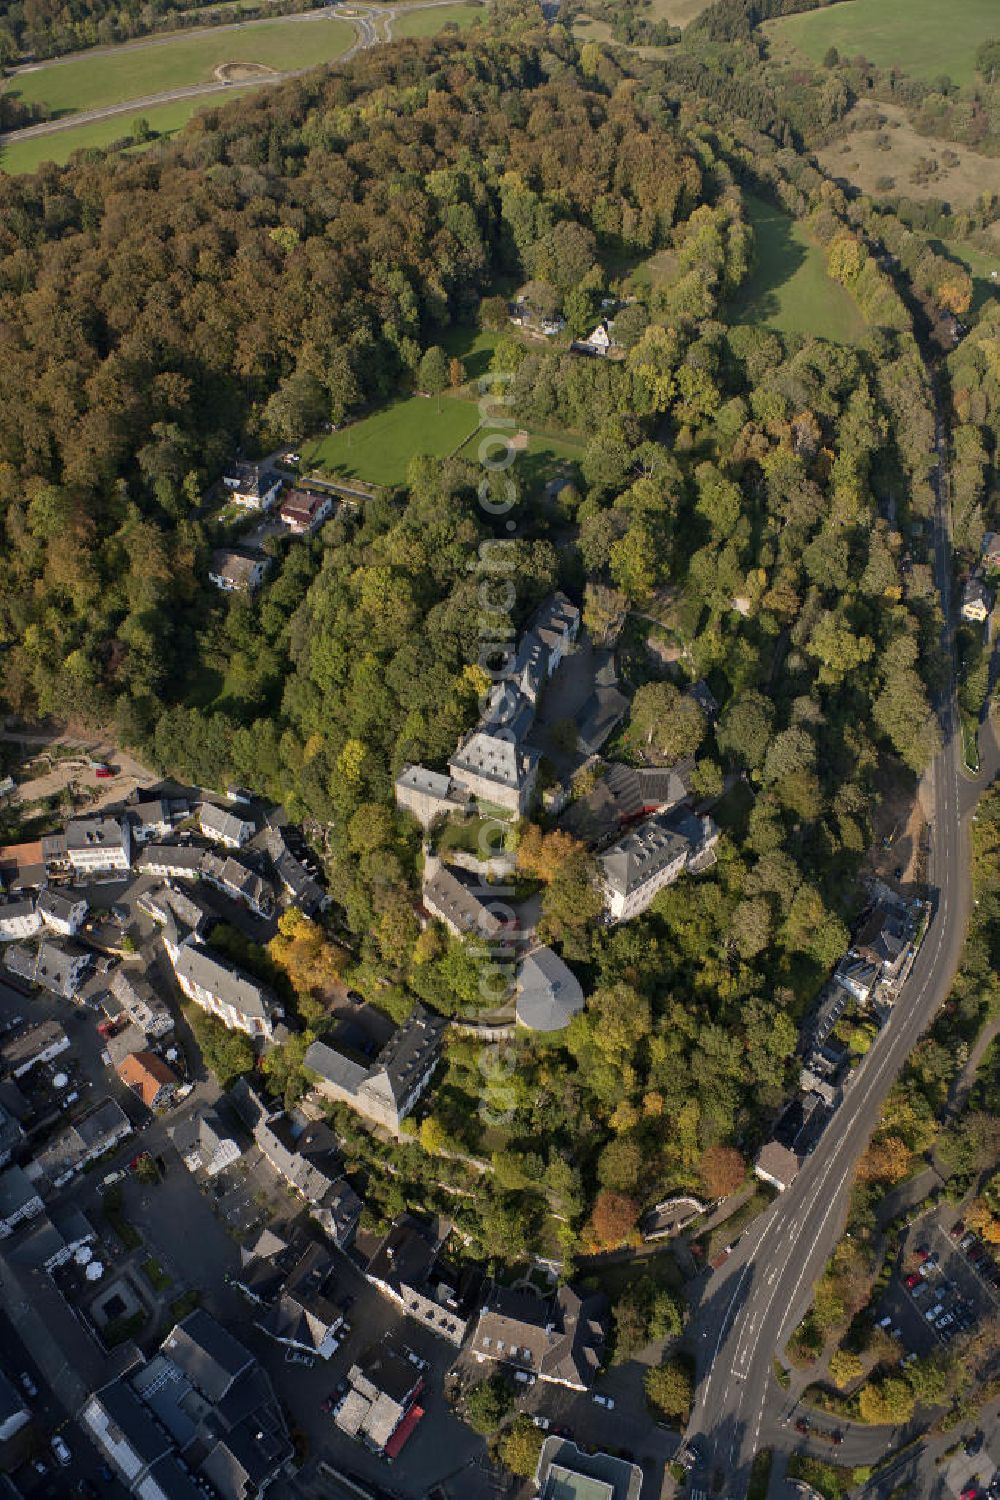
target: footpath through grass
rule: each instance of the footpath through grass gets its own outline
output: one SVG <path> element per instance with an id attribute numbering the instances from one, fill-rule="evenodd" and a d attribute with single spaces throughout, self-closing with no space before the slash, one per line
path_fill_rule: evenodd
<path id="1" fill-rule="evenodd" d="M 308 20 L 287 19 L 249 23 L 234 30 L 209 29 L 161 40 L 132 43 L 108 53 L 85 55 L 63 63 L 51 63 L 17 75 L 9 82 L 8 93 L 26 102 L 44 104 L 54 117 L 95 109 L 212 80 L 215 69 L 225 63 L 258 63 L 278 72 L 315 66 L 339 57 L 354 41 L 354 29 L 348 22 L 334 19 Z"/>
<path id="2" fill-rule="evenodd" d="M 852 0 L 820 9 L 787 16 L 766 24 L 763 31 L 782 48 L 793 46 L 818 64 L 832 45 L 846 58 L 861 54 L 881 67 L 895 67 L 914 77 L 933 81 L 945 74 L 956 84 L 971 84 L 975 78 L 975 53 L 982 40 L 1000 33 L 1000 8 L 995 0 L 953 0 L 947 5 L 938 0 Z"/>
<path id="3" fill-rule="evenodd" d="M 750 275 L 731 304 L 730 315 L 736 323 L 767 325 L 782 333 L 820 336 L 839 343 L 858 343 L 864 338 L 867 328 L 858 307 L 847 291 L 827 275 L 824 253 L 797 222 L 756 195 L 744 191 L 744 200 L 755 238 L 754 253 Z"/>

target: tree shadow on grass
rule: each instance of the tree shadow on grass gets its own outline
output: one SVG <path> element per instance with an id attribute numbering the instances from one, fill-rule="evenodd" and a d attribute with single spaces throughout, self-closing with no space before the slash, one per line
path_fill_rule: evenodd
<path id="1" fill-rule="evenodd" d="M 780 210 L 747 195 L 748 210 L 755 236 L 753 262 L 750 276 L 733 301 L 731 311 L 734 320 L 747 323 L 773 321 L 782 312 L 781 291 L 807 260 L 807 249 L 794 237 L 792 220 Z"/>

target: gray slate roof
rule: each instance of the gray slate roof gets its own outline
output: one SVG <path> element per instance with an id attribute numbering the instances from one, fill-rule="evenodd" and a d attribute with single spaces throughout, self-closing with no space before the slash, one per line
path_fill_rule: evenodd
<path id="1" fill-rule="evenodd" d="M 531 1030 L 549 1032 L 563 1029 L 584 1006 L 584 994 L 579 981 L 562 959 L 549 947 L 542 945 L 524 958 L 518 972 L 517 1020 Z"/>
<path id="2" fill-rule="evenodd" d="M 625 897 L 643 885 L 680 856 L 686 854 L 690 846 L 687 839 L 667 827 L 659 817 L 651 817 L 639 827 L 628 833 L 599 858 L 604 877 L 610 887 Z"/>
<path id="3" fill-rule="evenodd" d="M 126 835 L 122 823 L 111 817 L 95 817 L 71 820 L 67 823 L 65 831 L 66 847 L 68 851 L 85 850 L 97 847 L 120 848 L 125 847 Z"/>
<path id="4" fill-rule="evenodd" d="M 202 987 L 249 1018 L 266 1020 L 272 1017 L 275 1007 L 270 997 L 264 989 L 241 971 L 196 944 L 186 943 L 177 950 L 175 973 Z"/>

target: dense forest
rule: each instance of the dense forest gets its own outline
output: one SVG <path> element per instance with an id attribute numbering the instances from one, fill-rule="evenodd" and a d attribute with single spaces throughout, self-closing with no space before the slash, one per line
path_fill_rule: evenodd
<path id="1" fill-rule="evenodd" d="M 702 795 L 738 784 L 714 872 L 661 894 L 640 921 L 602 933 L 589 857 L 549 832 L 521 830 L 520 877 L 542 891 L 544 931 L 587 981 L 588 1008 L 553 1045 L 517 1041 L 503 1066 L 484 1074 L 480 1046 L 457 1036 L 420 1140 L 489 1156 L 494 1171 L 464 1216 L 483 1253 L 513 1256 L 538 1239 L 546 1205 L 561 1214 L 563 1248 L 616 1243 L 632 1232 L 644 1198 L 681 1185 L 717 1193 L 735 1178 L 790 1081 L 798 1021 L 847 941 L 881 778 L 920 772 L 939 743 L 929 700 L 940 620 L 926 552 L 934 416 L 908 314 L 853 208 L 753 110 L 722 119 L 725 97 L 695 94 L 690 79 L 578 49 L 563 28 L 541 31 L 529 6 L 497 35 L 398 46 L 201 116 L 175 144 L 139 157 L 101 156 L 0 184 L 0 600 L 6 706 L 17 714 L 102 719 L 157 766 L 210 786 L 235 777 L 324 828 L 327 871 L 354 983 L 396 1016 L 420 999 L 451 1016 L 479 1004 L 475 956 L 415 919 L 419 831 L 392 806 L 391 781 L 405 759 L 441 765 L 478 710 L 478 612 L 471 560 L 492 531 L 476 499 L 482 473 L 460 459 L 412 461 L 405 490 L 331 522 L 309 543 L 274 548 L 278 567 L 259 597 L 209 597 L 203 495 L 232 453 L 412 390 L 427 349 L 495 312 L 498 290 L 532 280 L 575 327 L 586 327 L 621 267 L 667 251 L 676 270 L 622 312 L 623 359 L 593 363 L 500 334 L 492 369 L 518 420 L 571 427 L 589 437 L 576 482 L 548 509 L 524 486 L 515 509 L 516 623 L 559 584 L 597 621 L 603 607 L 641 613 L 669 597 L 688 651 L 679 682 L 705 676 L 722 711 L 713 725 L 649 667 L 641 636 L 627 648 L 638 728 L 666 762 L 691 752 Z M 871 325 L 859 348 L 729 324 L 726 311 L 753 258 L 742 190 L 748 182 L 803 221 Z M 390 1213 L 401 1193 L 423 1201 L 446 1169 L 400 1146 L 397 1178 L 372 1177 L 373 1200 Z M 306 1032 L 269 1063 L 276 1086 L 298 1092 Z"/>

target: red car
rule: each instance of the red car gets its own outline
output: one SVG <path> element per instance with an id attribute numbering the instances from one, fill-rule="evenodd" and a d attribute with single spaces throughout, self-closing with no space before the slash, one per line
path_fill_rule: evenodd
<path id="1" fill-rule="evenodd" d="M 960 1500 L 976 1500 L 980 1493 L 978 1485 L 972 1482 L 962 1490 L 960 1496 Z"/>
<path id="2" fill-rule="evenodd" d="M 920 1276 L 916 1273 L 910 1273 L 905 1278 L 905 1286 L 910 1289 L 914 1288 L 921 1280 Z"/>
<path id="3" fill-rule="evenodd" d="M 105 765 L 94 766 L 94 774 L 97 779 L 112 779 L 116 773 L 109 766 Z"/>

